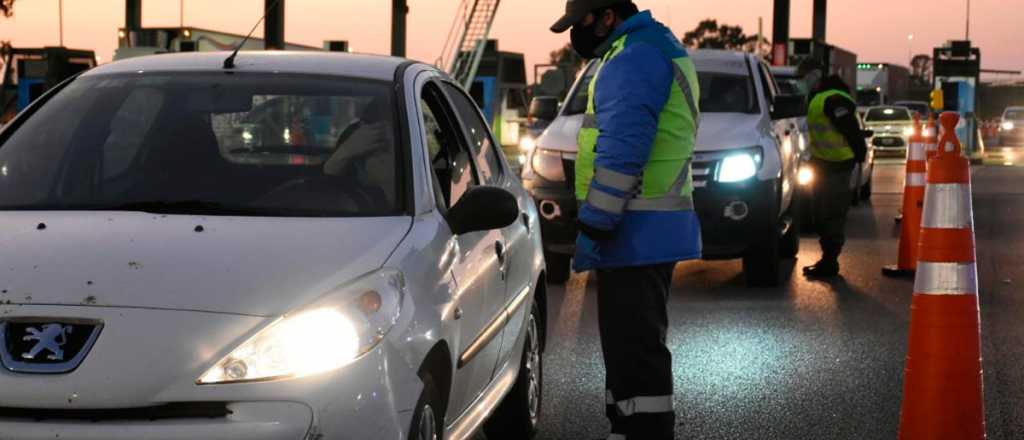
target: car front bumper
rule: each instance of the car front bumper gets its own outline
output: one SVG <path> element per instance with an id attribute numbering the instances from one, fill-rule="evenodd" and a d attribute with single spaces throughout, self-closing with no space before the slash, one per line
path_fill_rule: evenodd
<path id="1" fill-rule="evenodd" d="M 576 198 L 568 183 L 564 181 L 559 182 L 549 181 L 538 177 L 531 179 L 524 179 L 524 185 L 537 205 L 538 211 L 541 215 L 541 229 L 545 251 L 556 254 L 571 255 L 575 250 L 575 243 L 578 232 L 575 225 L 578 208 Z"/>
<path id="2" fill-rule="evenodd" d="M 390 339 L 348 366 L 332 372 L 297 379 L 235 384 L 197 385 L 194 380 L 235 345 L 268 323 L 266 318 L 193 312 L 93 307 L 34 306 L 0 305 L 0 319 L 19 316 L 73 317 L 103 321 L 104 328 L 91 352 L 77 370 L 64 375 L 15 374 L 0 368 L 0 438 L 27 439 L 115 440 L 140 439 L 166 440 L 205 439 L 314 439 L 325 438 L 398 439 L 406 437 L 415 404 L 423 385 Z M 207 413 L 197 408 L 222 408 Z M 180 411 L 161 411 L 170 405 Z M 138 416 L 150 410 L 156 415 Z"/>
<path id="3" fill-rule="evenodd" d="M 778 200 L 777 180 L 764 180 L 751 179 L 743 182 L 733 183 L 708 182 L 706 186 L 695 189 L 694 196 L 695 207 L 701 222 L 704 260 L 740 258 L 753 243 L 769 234 L 778 234 L 779 228 L 777 208 Z"/>

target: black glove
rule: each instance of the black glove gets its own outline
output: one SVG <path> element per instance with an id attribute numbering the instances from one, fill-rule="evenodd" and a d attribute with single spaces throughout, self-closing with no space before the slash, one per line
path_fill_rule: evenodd
<path id="1" fill-rule="evenodd" d="M 577 219 L 576 221 L 576 225 L 579 231 L 588 236 L 592 241 L 599 242 L 608 241 L 614 238 L 614 231 L 608 230 L 603 230 L 589 225 Z"/>

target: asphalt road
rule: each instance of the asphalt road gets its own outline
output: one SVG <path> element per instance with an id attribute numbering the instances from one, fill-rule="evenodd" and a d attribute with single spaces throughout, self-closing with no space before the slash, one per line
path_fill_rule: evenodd
<path id="1" fill-rule="evenodd" d="M 886 279 L 879 273 L 882 265 L 896 262 L 899 231 L 893 220 L 901 201 L 903 165 L 891 162 L 876 167 L 874 199 L 850 212 L 847 252 L 842 257 L 843 278 L 832 282 L 811 282 L 799 275 L 800 267 L 814 262 L 820 254 L 815 237 L 805 236 L 790 278 L 778 289 L 748 289 L 743 286 L 740 262 L 688 262 L 677 266 L 669 309 L 671 325 L 668 342 L 674 355 L 678 439 L 893 439 L 897 437 L 913 281 Z M 974 169 L 974 203 L 982 309 L 987 424 L 990 439 L 1024 439 L 1024 296 L 1015 291 L 1024 286 L 1024 187 L 1024 168 L 987 166 Z M 539 440 L 596 439 L 606 437 L 608 426 L 603 414 L 604 376 L 597 330 L 595 285 L 584 275 L 575 275 L 566 287 L 551 287 L 548 350 L 546 354 L 544 404 Z"/>

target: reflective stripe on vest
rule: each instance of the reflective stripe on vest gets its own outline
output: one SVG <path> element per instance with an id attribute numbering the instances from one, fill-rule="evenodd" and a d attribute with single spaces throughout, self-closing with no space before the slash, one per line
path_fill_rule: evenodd
<path id="1" fill-rule="evenodd" d="M 847 94 L 837 90 L 831 90 L 817 94 L 811 101 L 808 114 L 808 127 L 810 132 L 812 157 L 831 162 L 840 162 L 853 159 L 855 155 L 851 146 L 844 136 L 837 129 L 825 113 L 825 104 L 828 99 L 834 96 L 840 96 L 854 103 L 854 100 Z"/>
<path id="2" fill-rule="evenodd" d="M 686 112 L 683 116 L 693 118 L 694 131 L 683 136 L 692 136 L 691 141 L 682 145 L 682 155 L 669 144 L 663 144 L 661 124 L 667 119 L 669 123 L 678 122 L 678 114 L 664 111 L 659 119 L 659 134 L 656 138 L 650 159 L 644 169 L 644 178 L 630 176 L 595 167 L 596 154 L 595 149 L 600 132 L 596 114 L 595 91 L 603 66 L 624 50 L 628 34 L 615 42 L 601 61 L 589 86 L 587 109 L 582 121 L 578 144 L 580 148 L 576 163 L 576 193 L 578 199 L 587 201 L 595 207 L 613 213 L 620 213 L 624 211 L 670 211 L 693 210 L 692 190 L 689 186 L 691 174 L 692 149 L 700 116 L 696 88 L 689 79 L 681 63 L 685 60 L 696 75 L 689 58 L 672 59 L 674 82 L 673 94 L 677 93 L 675 100 L 670 97 L 668 105 L 682 105 Z M 592 179 L 604 186 L 626 193 L 629 199 L 625 200 L 599 190 L 591 190 L 590 185 Z M 682 164 L 681 169 L 671 165 L 677 160 Z M 668 166 L 675 175 L 666 173 Z M 627 185 L 635 180 L 634 186 Z"/>
<path id="3" fill-rule="evenodd" d="M 629 417 L 636 414 L 641 414 L 664 413 L 673 412 L 674 408 L 673 395 L 666 395 L 664 396 L 640 396 L 625 400 L 616 402 L 615 405 L 618 413 L 624 417 Z"/>

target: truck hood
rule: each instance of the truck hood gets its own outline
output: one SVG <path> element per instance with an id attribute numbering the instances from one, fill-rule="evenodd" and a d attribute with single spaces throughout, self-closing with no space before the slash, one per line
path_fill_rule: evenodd
<path id="1" fill-rule="evenodd" d="M 760 139 L 759 126 L 761 115 L 753 114 L 729 113 L 706 113 L 702 115 L 697 142 L 697 151 L 720 151 L 759 145 Z M 584 115 L 560 116 L 548 127 L 537 141 L 537 147 L 546 149 L 572 153 L 578 152 L 577 139 Z"/>
<path id="2" fill-rule="evenodd" d="M 584 116 L 582 113 L 577 115 L 563 116 L 557 117 L 547 128 L 537 140 L 536 144 L 539 148 L 570 153 L 576 153 L 578 150 L 577 140 Z"/>
<path id="3" fill-rule="evenodd" d="M 729 150 L 753 146 L 761 144 L 760 120 L 762 116 L 758 114 L 724 113 L 704 113 L 701 118 L 701 122 L 698 134 L 696 150 L 700 152 L 709 152 Z"/>
<path id="4" fill-rule="evenodd" d="M 77 305 L 199 311 L 264 316 L 279 315 L 306 304 L 339 285 L 381 267 L 411 227 L 410 217 L 366 218 L 287 218 L 211 217 L 120 212 L 9 212 L 0 215 L 0 304 Z"/>

